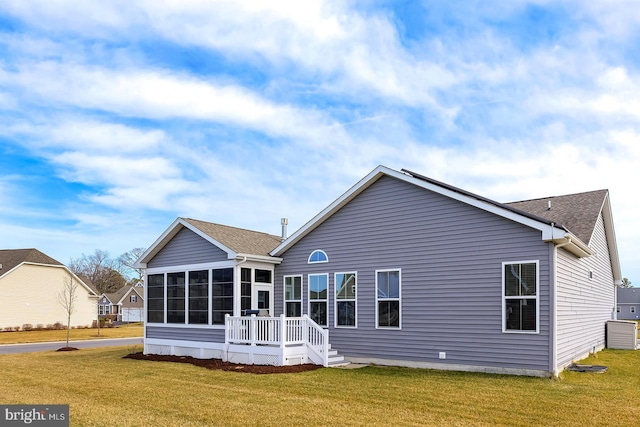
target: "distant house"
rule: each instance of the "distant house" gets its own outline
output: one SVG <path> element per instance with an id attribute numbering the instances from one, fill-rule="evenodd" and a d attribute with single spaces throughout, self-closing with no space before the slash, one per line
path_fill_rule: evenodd
<path id="1" fill-rule="evenodd" d="M 111 317 L 113 320 L 127 322 L 139 322 L 143 321 L 143 295 L 144 293 L 143 288 L 137 285 L 132 286 L 126 285 L 114 293 L 104 293 L 100 296 L 98 309 L 98 313 L 102 319 Z"/>
<path id="2" fill-rule="evenodd" d="M 617 288 L 617 318 L 621 320 L 636 320 L 640 319 L 640 288 Z"/>
<path id="3" fill-rule="evenodd" d="M 34 327 L 41 325 L 46 326 L 60 322 L 66 326 L 67 312 L 58 302 L 58 295 L 63 289 L 65 282 L 72 281 L 77 284 L 77 298 L 74 312 L 71 317 L 71 326 L 91 326 L 96 317 L 97 295 L 78 277 L 71 272 L 66 266 L 36 249 L 14 249 L 10 250 L 0 250 L 0 329 L 20 327 L 26 324 L 30 324 Z"/>
<path id="4" fill-rule="evenodd" d="M 608 191 L 604 190 L 504 204 L 405 170 L 399 172 L 380 165 L 284 241 L 277 236 L 179 217 L 138 260 L 138 268 L 146 268 L 146 299 L 145 352 L 214 357 L 241 363 L 290 364 L 309 362 L 330 366 L 348 361 L 404 366 L 543 376 L 556 374 L 569 364 L 605 347 L 605 321 L 616 318 L 615 291 L 621 275 Z"/>

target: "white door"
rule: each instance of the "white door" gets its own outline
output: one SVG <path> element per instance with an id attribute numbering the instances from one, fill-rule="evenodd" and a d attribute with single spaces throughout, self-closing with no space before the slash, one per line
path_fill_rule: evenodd
<path id="1" fill-rule="evenodd" d="M 269 284 L 259 284 L 255 283 L 253 288 L 252 305 L 252 309 L 259 310 L 259 316 L 273 317 L 273 285 Z"/>

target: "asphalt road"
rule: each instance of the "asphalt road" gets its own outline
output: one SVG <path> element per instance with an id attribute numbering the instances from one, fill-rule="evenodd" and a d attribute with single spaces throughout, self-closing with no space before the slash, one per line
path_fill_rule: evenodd
<path id="1" fill-rule="evenodd" d="M 46 351 L 56 350 L 66 346 L 66 341 L 60 341 L 56 342 L 33 343 L 23 344 L 6 344 L 0 345 L 0 354 L 7 354 L 24 353 Z M 112 346 L 139 345 L 143 345 L 143 338 L 139 337 L 140 338 L 128 338 L 106 339 L 89 340 L 69 341 L 69 346 L 79 348 L 108 347 Z"/>

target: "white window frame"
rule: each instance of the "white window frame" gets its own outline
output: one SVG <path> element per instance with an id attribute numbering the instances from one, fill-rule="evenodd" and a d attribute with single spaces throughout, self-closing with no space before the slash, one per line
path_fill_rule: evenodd
<path id="1" fill-rule="evenodd" d="M 294 274 L 292 275 L 287 275 L 283 277 L 283 290 L 284 312 L 286 316 L 287 310 L 287 303 L 300 303 L 301 315 L 305 314 L 304 313 L 303 306 L 303 275 L 299 274 L 299 275 Z M 300 279 L 300 300 L 293 299 L 289 300 L 286 299 L 286 284 L 287 278 L 297 278 L 298 276 Z"/>
<path id="2" fill-rule="evenodd" d="M 621 311 L 621 306 L 617 306 L 616 309 L 616 313 L 620 313 Z"/>
<path id="3" fill-rule="evenodd" d="M 529 334 L 540 334 L 540 300 L 539 296 L 540 292 L 540 265 L 539 260 L 525 260 L 523 261 L 512 261 L 502 262 L 501 275 L 502 278 L 501 283 L 501 290 L 502 300 L 501 304 L 502 320 L 502 333 Z M 536 292 L 535 296 L 527 296 L 523 295 L 517 296 L 505 296 L 505 266 L 514 264 L 535 264 L 536 268 Z M 510 299 L 519 299 L 535 300 L 536 308 L 536 330 L 524 330 L 506 329 L 506 323 L 507 319 L 506 312 L 506 301 Z"/>
<path id="4" fill-rule="evenodd" d="M 345 328 L 352 329 L 357 328 L 357 288 L 358 278 L 357 271 L 350 271 L 346 272 L 338 272 L 334 273 L 334 328 Z M 337 275 L 345 275 L 347 274 L 353 274 L 355 282 L 352 286 L 355 286 L 354 298 L 338 299 L 338 282 Z M 348 302 L 353 300 L 354 304 L 354 325 L 339 325 L 338 320 L 338 302 Z"/>
<path id="5" fill-rule="evenodd" d="M 636 313 L 636 307 L 634 306 L 630 306 L 630 313 Z"/>
<path id="6" fill-rule="evenodd" d="M 130 302 L 137 302 L 137 296 L 135 295 L 130 295 Z"/>
<path id="7" fill-rule="evenodd" d="M 388 330 L 402 330 L 402 272 L 400 268 L 390 268 L 388 269 L 383 269 L 375 270 L 375 329 Z M 398 298 L 386 298 L 380 299 L 378 296 L 378 273 L 382 273 L 384 272 L 398 272 L 399 280 L 399 294 Z M 398 327 L 379 326 L 379 300 L 386 301 L 399 301 L 398 307 L 399 315 Z"/>
<path id="8" fill-rule="evenodd" d="M 308 258 L 308 264 L 313 264 L 328 263 L 329 261 L 328 254 L 327 256 L 326 252 L 320 249 L 316 249 L 312 251 Z M 311 258 L 315 253 L 319 253 L 318 252 L 322 253 L 324 255 L 325 259 L 326 260 L 316 261 L 312 261 Z"/>
<path id="9" fill-rule="evenodd" d="M 321 327 L 328 328 L 329 326 L 329 309 L 328 300 L 330 287 L 329 284 L 329 273 L 315 273 L 307 275 L 308 291 L 308 310 L 307 312 L 310 318 L 311 316 L 311 302 L 325 302 L 326 306 L 326 315 L 325 313 L 326 321 L 326 325 L 320 325 Z M 311 276 L 325 276 L 327 284 L 327 293 L 325 299 L 317 299 L 311 300 Z"/>

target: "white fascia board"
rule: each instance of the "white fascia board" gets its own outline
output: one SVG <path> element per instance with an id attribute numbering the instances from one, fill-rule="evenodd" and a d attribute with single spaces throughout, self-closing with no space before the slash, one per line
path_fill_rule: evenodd
<path id="1" fill-rule="evenodd" d="M 176 227 L 183 222 L 181 218 L 177 218 L 144 252 L 136 261 L 134 264 L 134 268 L 147 268 L 147 262 L 161 249 L 165 246 L 168 241 L 180 230 Z"/>
<path id="2" fill-rule="evenodd" d="M 214 245 L 228 254 L 228 259 L 234 259 L 237 254 L 233 251 L 224 245 L 209 236 L 191 224 L 185 221 L 181 218 L 177 218 L 162 234 L 138 259 L 134 264 L 134 268 L 147 268 L 147 262 L 151 259 L 183 228 L 187 228 Z"/>
<path id="3" fill-rule="evenodd" d="M 615 232 L 611 206 L 610 204 L 609 193 L 607 192 L 601 213 L 602 213 L 605 227 L 606 238 L 609 251 L 614 282 L 617 285 L 622 284 L 622 276 L 618 250 L 617 245 L 617 240 Z"/>
<path id="4" fill-rule="evenodd" d="M 196 227 L 189 223 L 179 218 L 181 224 L 185 227 L 192 231 L 196 234 L 209 242 L 223 251 L 227 253 L 228 259 L 234 259 L 237 257 L 237 253 L 205 233 Z"/>
<path id="5" fill-rule="evenodd" d="M 269 253 L 273 256 L 278 255 L 301 239 L 323 222 L 334 213 L 367 188 L 382 176 L 391 172 L 400 173 L 380 165 L 359 181 L 353 186 L 294 233 L 272 251 Z"/>
<path id="6" fill-rule="evenodd" d="M 65 270 L 72 276 L 72 279 L 78 282 L 88 291 L 91 298 L 99 298 L 99 296 L 83 281 L 65 265 L 58 265 L 30 262 L 26 261 L 28 262 L 23 262 L 19 264 L 10 270 L 5 274 L 7 274 L 17 269 L 23 265 L 31 265 L 56 268 L 61 268 Z"/>
<path id="7" fill-rule="evenodd" d="M 278 257 L 266 256 L 251 254 L 237 253 L 235 259 L 239 261 L 251 261 L 266 262 L 272 264 L 280 264 L 283 260 L 283 258 Z"/>
<path id="8" fill-rule="evenodd" d="M 271 255 L 278 255 L 291 246 L 323 222 L 334 213 L 379 179 L 382 175 L 387 175 L 475 207 L 538 230 L 542 233 L 541 240 L 548 241 L 565 238 L 566 230 L 531 218 L 479 199 L 474 198 L 435 184 L 389 168 L 381 165 L 367 175 L 331 204 L 303 226 L 271 252 Z"/>

